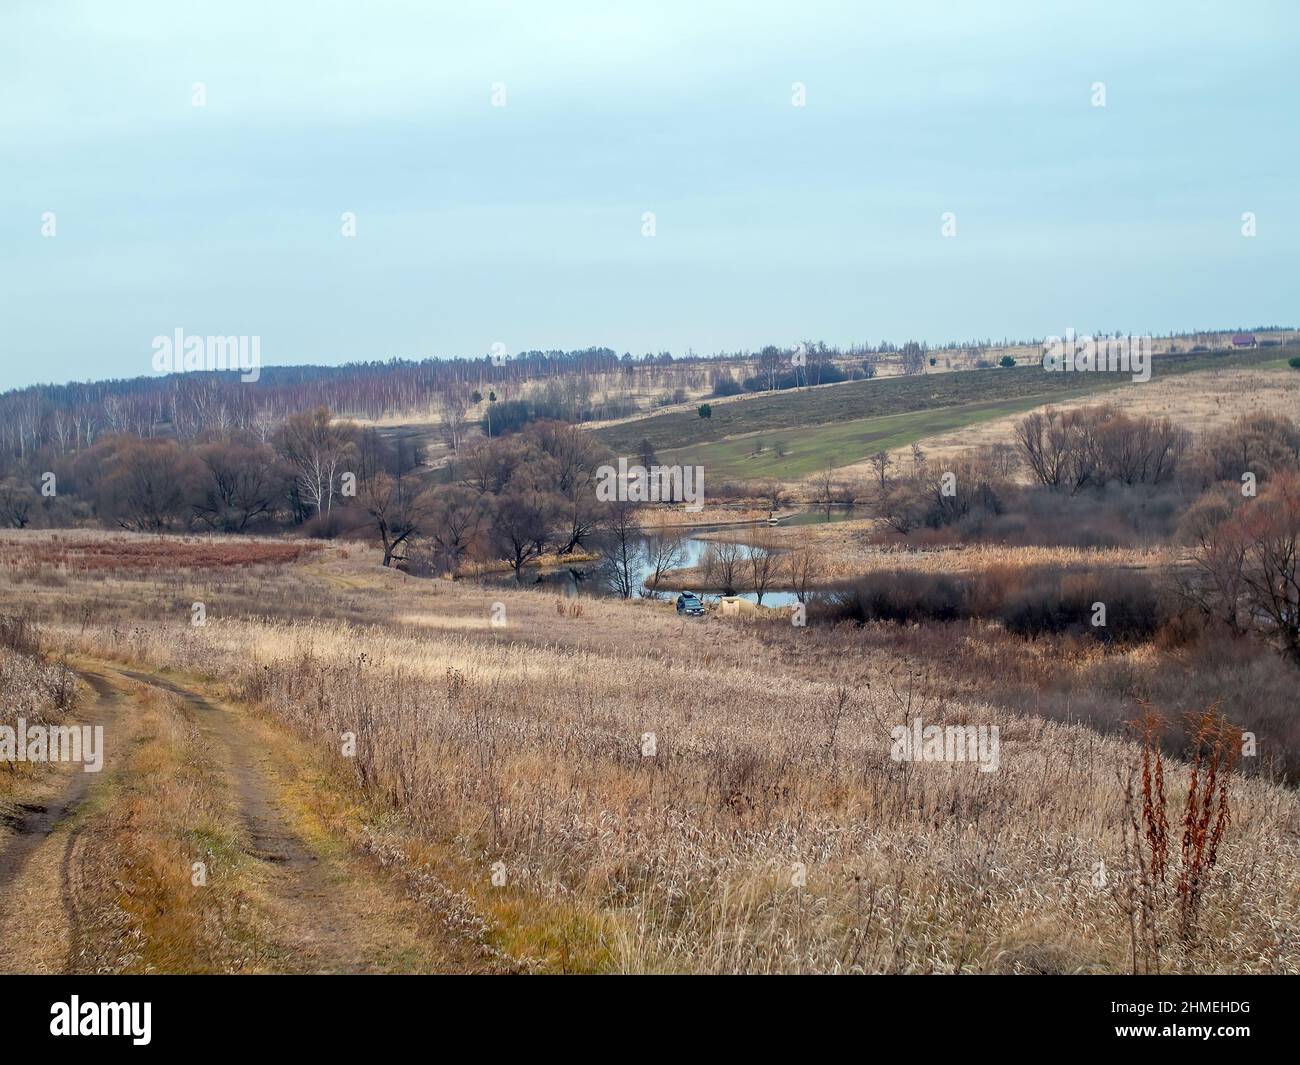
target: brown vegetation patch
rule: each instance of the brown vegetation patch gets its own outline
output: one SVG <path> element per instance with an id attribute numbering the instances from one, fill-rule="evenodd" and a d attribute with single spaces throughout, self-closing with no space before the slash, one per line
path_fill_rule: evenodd
<path id="1" fill-rule="evenodd" d="M 285 565 L 319 552 L 321 545 L 300 541 L 283 541 L 197 537 L 70 537 L 57 534 L 39 535 L 12 535 L 0 540 L 0 564 L 10 569 L 55 568 L 75 572 L 156 572 L 192 569 L 227 569 L 261 565 Z"/>

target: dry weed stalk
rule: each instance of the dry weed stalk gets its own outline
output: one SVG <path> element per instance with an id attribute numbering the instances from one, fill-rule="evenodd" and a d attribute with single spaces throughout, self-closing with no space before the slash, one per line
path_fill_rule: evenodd
<path id="1" fill-rule="evenodd" d="M 1137 767 L 1131 767 L 1124 783 L 1125 820 L 1132 836 L 1125 839 L 1125 856 L 1137 874 L 1127 882 L 1122 908 L 1130 922 L 1132 970 L 1159 971 L 1161 951 L 1169 922 L 1184 946 L 1191 946 L 1201 935 L 1198 918 L 1225 832 L 1232 822 L 1228 786 L 1243 734 L 1220 715 L 1215 707 L 1187 714 L 1189 776 L 1181 820 L 1181 842 L 1172 896 L 1170 892 L 1169 806 L 1160 741 L 1166 721 L 1144 704 L 1141 716 L 1132 722 L 1138 743 Z M 1134 777 L 1141 772 L 1141 805 L 1134 795 Z"/>
<path id="2" fill-rule="evenodd" d="M 1213 707 L 1201 713 L 1188 715 L 1189 732 L 1193 735 L 1189 752 L 1190 778 L 1183 819 L 1184 825 L 1181 849 L 1181 866 L 1177 889 L 1180 906 L 1179 933 L 1186 939 L 1194 938 L 1199 908 L 1208 879 L 1216 863 L 1220 844 L 1231 819 L 1227 788 L 1231 772 L 1241 749 L 1242 737 L 1240 730 L 1231 725 Z"/>

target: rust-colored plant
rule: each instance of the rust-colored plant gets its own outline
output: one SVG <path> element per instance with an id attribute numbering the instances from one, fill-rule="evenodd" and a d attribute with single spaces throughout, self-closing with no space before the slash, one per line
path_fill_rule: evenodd
<path id="1" fill-rule="evenodd" d="M 1189 777 L 1187 794 L 1183 805 L 1178 863 L 1171 897 L 1169 884 L 1170 862 L 1168 802 L 1160 740 L 1166 721 L 1144 704 L 1142 715 L 1131 723 L 1140 747 L 1139 763 L 1130 774 L 1126 787 L 1125 805 L 1132 836 L 1136 878 L 1130 885 L 1127 906 L 1133 938 L 1132 961 L 1136 972 L 1140 945 L 1147 965 L 1158 969 L 1164 919 L 1172 904 L 1176 904 L 1176 932 L 1185 944 L 1198 935 L 1198 913 L 1218 856 L 1220 844 L 1232 818 L 1227 785 L 1241 745 L 1241 731 L 1223 718 L 1214 707 L 1187 715 Z M 1134 776 L 1140 773 L 1141 801 L 1134 795 Z"/>
<path id="2" fill-rule="evenodd" d="M 1134 780 L 1139 768 L 1131 765 L 1124 783 L 1125 832 L 1125 858 L 1135 869 L 1135 876 L 1116 888 L 1115 898 L 1128 919 L 1130 930 L 1132 971 L 1159 971 L 1162 942 L 1162 924 L 1160 917 L 1167 905 L 1168 826 L 1163 761 L 1160 739 L 1165 723 L 1163 718 L 1144 704 L 1141 716 L 1130 723 L 1140 744 L 1141 796 L 1135 795 Z"/>
<path id="3" fill-rule="evenodd" d="M 1231 813 L 1227 791 L 1229 777 L 1241 747 L 1241 731 L 1229 723 L 1212 707 L 1202 712 L 1188 714 L 1190 777 L 1184 812 L 1180 870 L 1177 886 L 1179 904 L 1179 932 L 1185 939 L 1194 936 L 1197 912 L 1224 833 L 1231 822 Z"/>
<path id="4" fill-rule="evenodd" d="M 1166 812 L 1167 804 L 1164 780 L 1164 769 L 1159 737 L 1164 725 L 1163 717 L 1144 705 L 1142 716 L 1137 720 L 1142 746 L 1141 764 L 1142 782 L 1142 819 L 1148 848 L 1146 858 L 1148 875 L 1153 882 L 1165 883 L 1168 863 L 1168 836 L 1169 824 Z"/>

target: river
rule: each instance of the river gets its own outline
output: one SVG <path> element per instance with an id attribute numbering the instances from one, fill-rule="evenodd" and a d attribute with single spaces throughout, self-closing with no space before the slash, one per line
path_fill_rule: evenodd
<path id="1" fill-rule="evenodd" d="M 607 573 L 599 563 L 585 563 L 569 567 L 559 567 L 543 571 L 526 571 L 525 583 L 552 587 L 564 596 L 585 595 L 610 596 L 616 594 Z M 700 538 L 699 534 L 724 530 L 757 531 L 765 526 L 721 526 L 696 527 L 685 532 L 682 544 L 683 559 L 675 569 L 689 569 L 700 565 L 711 542 Z M 638 594 L 653 571 L 645 550 L 648 537 L 637 537 L 633 544 L 634 552 L 632 583 L 634 594 Z M 761 601 L 764 607 L 787 607 L 798 602 L 796 594 L 788 587 L 777 586 L 766 590 Z M 807 509 L 782 519 L 781 526 L 821 523 L 827 520 L 825 514 L 815 510 Z M 835 523 L 852 516 L 848 510 L 833 510 L 830 520 Z M 757 603 L 758 599 L 756 592 L 744 591 L 736 597 Z M 707 599 L 716 598 L 716 594 L 693 589 Z M 677 590 L 664 590 L 661 594 L 669 598 L 677 596 Z M 742 552 L 748 552 L 748 544 L 740 543 Z M 502 582 L 513 583 L 513 577 L 501 578 Z M 741 565 L 742 584 L 745 564 Z"/>

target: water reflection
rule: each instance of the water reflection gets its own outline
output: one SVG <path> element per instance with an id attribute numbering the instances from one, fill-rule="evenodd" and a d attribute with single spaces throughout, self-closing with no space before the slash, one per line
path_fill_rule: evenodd
<path id="1" fill-rule="evenodd" d="M 589 561 L 543 570 L 525 571 L 524 587 L 548 587 L 567 598 L 581 594 L 608 597 L 617 596 L 620 582 L 608 557 L 601 561 Z M 723 525 L 691 528 L 683 533 L 673 570 L 688 570 L 703 565 L 707 550 L 717 542 L 699 538 L 702 534 L 726 530 L 734 534 L 756 534 L 768 527 L 765 523 L 749 526 Z M 655 576 L 655 536 L 637 534 L 628 543 L 630 585 L 634 596 L 641 596 L 646 585 Z M 824 511 L 806 508 L 780 521 L 781 526 L 843 521 L 852 516 L 849 508 L 834 508 L 828 518 Z M 793 590 L 779 585 L 764 591 L 762 606 L 777 608 L 789 607 L 799 601 Z M 722 597 L 703 582 L 700 586 L 686 585 L 707 602 L 715 602 Z M 671 601 L 678 593 L 680 581 L 669 580 L 670 587 L 660 586 L 659 597 Z M 743 540 L 739 544 L 741 585 L 750 548 Z M 756 604 L 759 598 L 754 591 L 741 591 L 735 597 Z M 495 583 L 514 585 L 513 574 L 487 578 Z M 593 544 L 593 549 L 601 550 L 603 545 Z"/>

